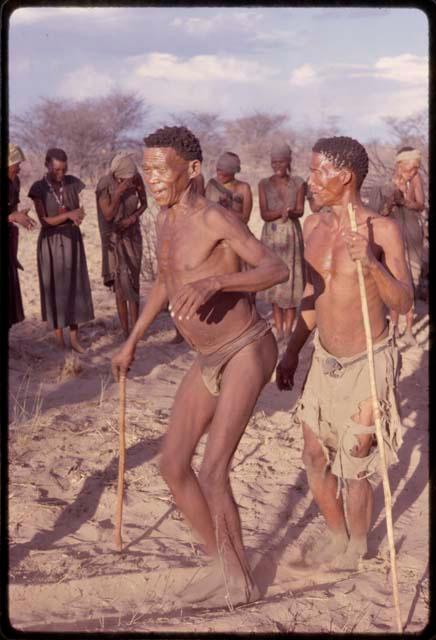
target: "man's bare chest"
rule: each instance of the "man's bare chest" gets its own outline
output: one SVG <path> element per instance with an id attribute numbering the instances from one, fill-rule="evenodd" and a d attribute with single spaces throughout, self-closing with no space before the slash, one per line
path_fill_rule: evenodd
<path id="1" fill-rule="evenodd" d="M 198 226 L 189 224 L 167 224 L 162 227 L 157 239 L 157 256 L 160 272 L 194 272 L 201 269 L 211 261 L 218 259 L 225 249 L 223 242 L 217 242 Z"/>
<path id="2" fill-rule="evenodd" d="M 331 230 L 327 227 L 318 227 L 310 236 L 305 249 L 305 258 L 312 272 L 326 279 L 334 277 L 352 277 L 356 275 L 356 264 L 351 258 L 342 230 Z M 379 260 L 380 257 L 380 248 L 369 239 L 370 249 Z M 359 233 L 368 238 L 368 230 L 359 229 Z"/>

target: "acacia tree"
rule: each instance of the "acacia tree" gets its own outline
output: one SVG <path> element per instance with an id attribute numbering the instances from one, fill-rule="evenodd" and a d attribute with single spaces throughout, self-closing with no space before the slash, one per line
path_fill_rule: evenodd
<path id="1" fill-rule="evenodd" d="M 47 149 L 54 146 L 63 148 L 68 155 L 70 167 L 83 178 L 93 181 L 106 169 L 110 160 L 118 149 L 125 147 L 135 149 L 141 147 L 141 136 L 144 124 L 150 112 L 150 107 L 136 94 L 116 91 L 102 97 L 80 100 L 71 102 L 61 98 L 55 99 L 43 98 L 35 105 L 20 115 L 12 114 L 10 126 L 12 138 L 24 147 L 27 152 L 42 159 Z"/>

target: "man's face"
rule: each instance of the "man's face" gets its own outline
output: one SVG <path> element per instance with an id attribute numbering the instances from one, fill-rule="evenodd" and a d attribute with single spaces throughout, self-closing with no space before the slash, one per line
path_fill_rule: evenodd
<path id="1" fill-rule="evenodd" d="M 55 159 L 51 159 L 48 164 L 48 171 L 52 179 L 58 182 L 62 182 L 67 170 L 67 162 Z"/>
<path id="2" fill-rule="evenodd" d="M 418 172 L 419 166 L 420 165 L 413 161 L 402 161 L 399 166 L 399 171 L 401 176 L 406 182 L 412 180 Z"/>
<path id="3" fill-rule="evenodd" d="M 324 206 L 333 206 L 341 202 L 345 186 L 340 177 L 341 170 L 335 167 L 333 163 L 322 154 L 313 152 L 310 167 L 310 174 L 308 182 L 315 208 L 319 209 Z"/>
<path id="4" fill-rule="evenodd" d="M 20 163 L 18 162 L 8 167 L 8 176 L 10 180 L 14 180 L 17 175 L 19 174 L 20 170 Z"/>
<path id="5" fill-rule="evenodd" d="M 144 179 L 154 198 L 159 206 L 165 206 L 169 207 L 179 202 L 181 196 L 187 187 L 190 179 L 188 170 L 189 166 L 189 161 L 185 160 L 179 156 L 173 148 L 168 147 L 156 147 L 154 148 L 146 148 L 144 152 Z"/>

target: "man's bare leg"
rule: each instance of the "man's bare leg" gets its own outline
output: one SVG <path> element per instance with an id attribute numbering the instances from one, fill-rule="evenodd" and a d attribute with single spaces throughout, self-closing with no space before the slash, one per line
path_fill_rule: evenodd
<path id="1" fill-rule="evenodd" d="M 327 462 L 322 447 L 311 428 L 303 422 L 303 432 L 304 442 L 303 459 L 306 469 L 309 486 L 313 496 L 325 520 L 329 533 L 328 538 L 319 540 L 305 555 L 305 560 L 308 564 L 329 562 L 346 550 L 349 541 L 346 525 L 342 496 L 337 497 L 337 479 L 326 466 Z"/>
<path id="2" fill-rule="evenodd" d="M 284 337 L 287 338 L 291 335 L 294 322 L 296 315 L 296 308 L 288 308 L 283 310 L 284 320 Z"/>
<path id="3" fill-rule="evenodd" d="M 70 341 L 72 349 L 80 353 L 85 353 L 86 349 L 80 344 L 78 337 L 78 326 L 79 325 L 75 324 L 74 325 L 70 325 Z"/>
<path id="4" fill-rule="evenodd" d="M 214 527 L 207 502 L 191 465 L 192 458 L 199 440 L 212 419 L 217 403 L 217 398 L 211 395 L 204 385 L 198 363 L 196 361 L 183 379 L 178 389 L 173 405 L 169 424 L 162 450 L 160 462 L 160 467 L 162 475 L 169 487 L 177 505 L 197 533 L 205 548 L 206 553 L 212 556 L 217 554 L 217 550 Z"/>
<path id="5" fill-rule="evenodd" d="M 283 339 L 284 333 L 283 310 L 278 305 L 273 303 L 272 306 L 274 325 L 276 330 L 277 340 Z"/>
<path id="6" fill-rule="evenodd" d="M 118 314 L 120 322 L 125 338 L 127 339 L 129 335 L 129 331 L 128 312 L 127 303 L 121 296 L 121 292 L 117 289 L 115 290 L 116 298 L 116 302 Z"/>
<path id="7" fill-rule="evenodd" d="M 65 349 L 65 345 L 63 333 L 63 329 L 62 328 L 58 328 L 54 330 L 55 334 L 55 339 L 57 344 L 61 349 Z"/>
<path id="8" fill-rule="evenodd" d="M 347 511 L 350 534 L 350 539 L 346 550 L 342 557 L 338 557 L 334 563 L 334 567 L 350 569 L 357 568 L 359 560 L 367 551 L 367 537 L 371 522 L 373 507 L 373 493 L 368 480 L 364 479 L 346 480 L 347 494 Z M 353 421 L 368 427 L 373 426 L 372 400 L 369 399 L 359 404 L 359 412 L 352 417 Z M 356 435 L 357 442 L 351 453 L 357 458 L 363 458 L 368 455 L 373 439 L 373 434 Z"/>
<path id="9" fill-rule="evenodd" d="M 257 400 L 262 389 L 271 377 L 277 358 L 277 347 L 273 336 L 269 333 L 262 338 L 249 345 L 236 354 L 226 366 L 223 376 L 220 396 L 210 428 L 204 457 L 199 476 L 200 483 L 207 501 L 215 529 L 220 564 L 223 577 L 221 588 L 216 591 L 215 604 L 226 605 L 228 595 L 232 605 L 252 601 L 258 597 L 258 590 L 253 581 L 243 546 L 240 519 L 229 481 L 229 474 L 232 458 L 252 413 Z M 203 583 L 194 585 L 188 597 L 193 601 L 203 598 L 203 594 L 208 588 L 207 579 Z M 239 384 L 242 378 L 245 385 Z"/>

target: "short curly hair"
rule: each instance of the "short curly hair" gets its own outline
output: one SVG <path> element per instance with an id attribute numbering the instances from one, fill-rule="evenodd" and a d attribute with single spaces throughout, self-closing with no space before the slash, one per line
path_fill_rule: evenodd
<path id="1" fill-rule="evenodd" d="M 338 169 L 346 168 L 351 170 L 355 174 L 357 188 L 360 188 L 368 172 L 369 165 L 369 161 L 367 153 L 364 147 L 356 140 L 350 137 L 344 136 L 335 136 L 328 138 L 320 138 L 313 147 L 311 151 L 324 155 Z"/>
<path id="2" fill-rule="evenodd" d="M 160 147 L 169 147 L 174 149 L 180 157 L 186 160 L 197 160 L 202 161 L 203 157 L 199 140 L 187 127 L 181 126 L 167 126 L 158 129 L 153 133 L 143 138 L 147 148 Z"/>

